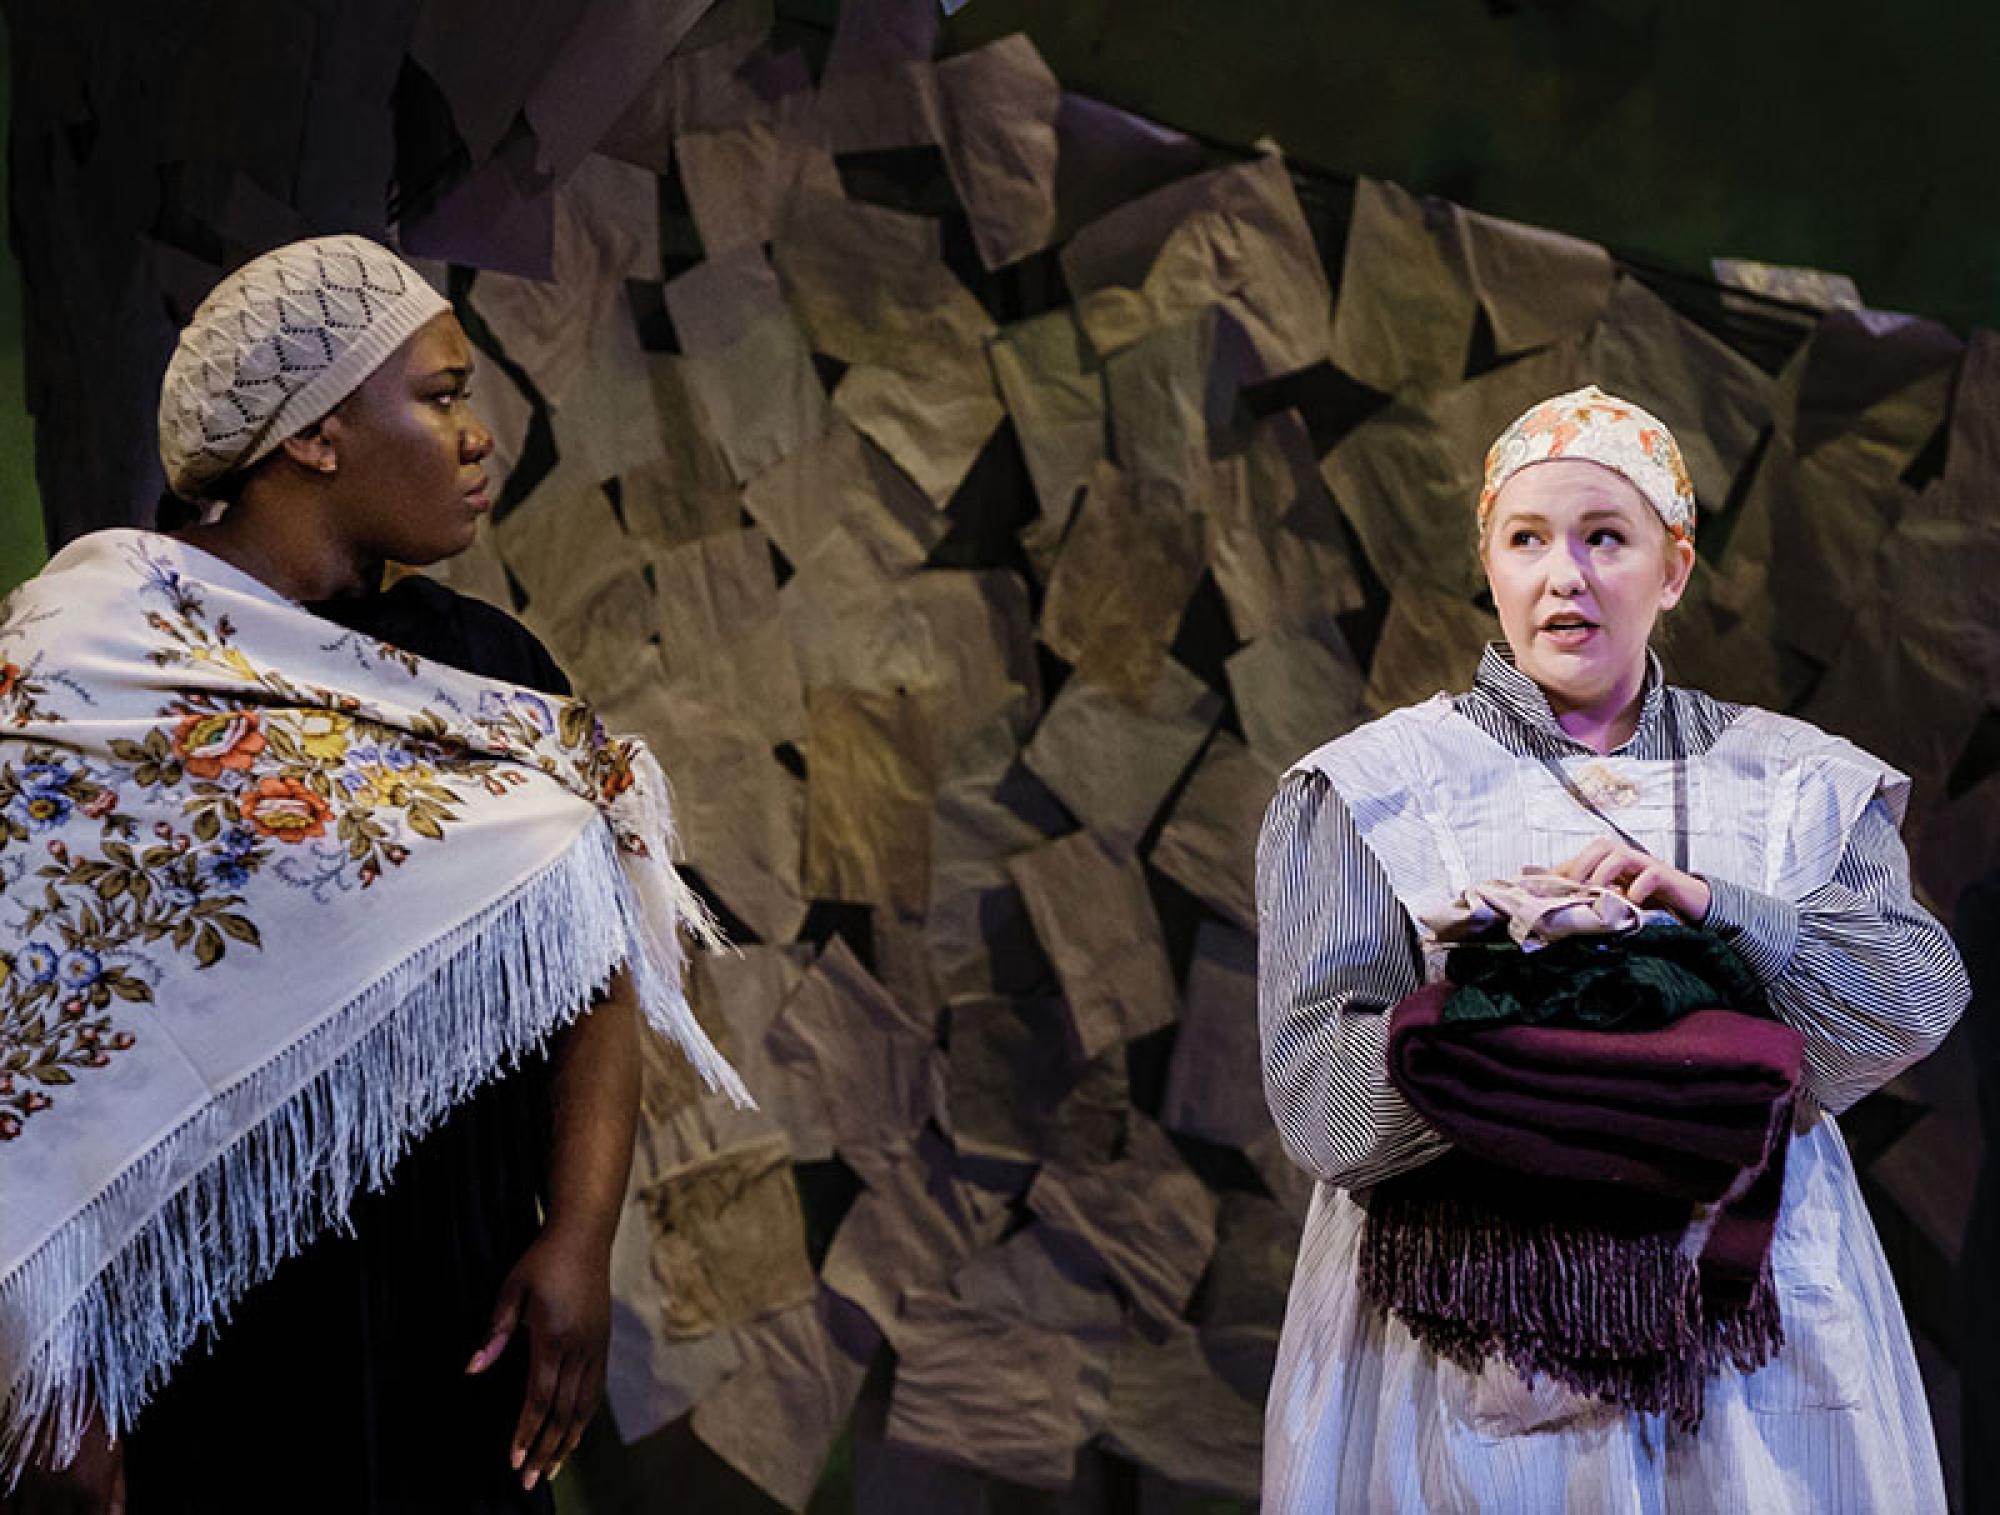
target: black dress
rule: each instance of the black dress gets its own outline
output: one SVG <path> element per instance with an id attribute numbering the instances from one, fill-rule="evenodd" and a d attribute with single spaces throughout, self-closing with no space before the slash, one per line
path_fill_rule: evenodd
<path id="1" fill-rule="evenodd" d="M 549 1157 L 552 1073 L 539 1056 L 483 1087 L 402 1158 L 385 1193 L 360 1196 L 351 1211 L 352 1235 L 327 1234 L 243 1299 L 206 1349 L 195 1347 L 145 1412 L 125 1445 L 130 1514 L 269 1512 L 391 1512 L 421 1515 L 552 1510 L 547 1484 L 524 1494 L 507 1456 L 526 1386 L 526 1333 L 519 1330 L 500 1362 L 476 1379 L 463 1368 L 485 1336 L 501 1283 L 538 1232 Z M 568 693 L 568 682 L 540 643 L 510 616 L 423 579 L 409 577 L 383 593 L 310 607 L 327 619 L 460 669 L 554 693 Z"/>

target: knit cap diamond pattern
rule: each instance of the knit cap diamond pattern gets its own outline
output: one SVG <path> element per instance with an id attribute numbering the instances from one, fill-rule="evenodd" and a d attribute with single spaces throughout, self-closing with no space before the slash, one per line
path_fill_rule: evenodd
<path id="1" fill-rule="evenodd" d="M 199 498 L 224 476 L 251 465 L 338 404 L 422 324 L 450 308 L 448 302 L 390 250 L 359 236 L 338 235 L 297 242 L 262 255 L 222 280 L 202 304 L 183 333 L 163 381 L 159 422 L 161 455 L 170 488 L 185 498 Z"/>

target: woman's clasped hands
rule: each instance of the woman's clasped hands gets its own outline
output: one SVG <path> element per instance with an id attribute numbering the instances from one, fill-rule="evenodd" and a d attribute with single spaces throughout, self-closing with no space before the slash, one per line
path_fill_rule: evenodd
<path id="1" fill-rule="evenodd" d="M 1704 878 L 1677 868 L 1624 841 L 1612 837 L 1592 841 L 1572 857 L 1551 869 L 1531 868 L 1524 871 L 1551 873 L 1568 879 L 1614 889 L 1640 907 L 1669 910 L 1689 924 L 1698 925 L 1706 919 L 1711 903 L 1711 888 Z"/>

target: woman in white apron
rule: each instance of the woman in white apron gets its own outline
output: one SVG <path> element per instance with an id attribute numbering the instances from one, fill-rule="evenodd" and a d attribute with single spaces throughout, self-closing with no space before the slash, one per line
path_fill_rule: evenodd
<path id="1" fill-rule="evenodd" d="M 1311 753 L 1288 773 L 1265 821 L 1259 849 L 1260 993 L 1267 1098 L 1291 1157 L 1319 1181 L 1303 1237 L 1266 1421 L 1265 1508 L 1272 1511 L 1931 1511 L 1945 1506 L 1933 1435 L 1906 1324 L 1833 1116 L 1937 1047 L 1967 1000 L 1965 974 L 1944 930 L 1913 901 L 1899 831 L 1909 780 L 1850 744 L 1796 720 L 1666 685 L 1648 643 L 1658 617 L 1679 601 L 1694 563 L 1694 502 L 1677 446 L 1664 426 L 1640 408 L 1589 387 L 1533 407 L 1493 445 L 1478 510 L 1479 546 L 1506 641 L 1487 648 L 1470 691 L 1397 711 Z M 1490 1359 L 1475 1373 L 1436 1355 L 1360 1292 L 1357 1263 L 1370 1187 L 1440 1157 L 1448 1147 L 1390 1084 L 1385 1062 L 1390 1007 L 1441 971 L 1414 925 L 1473 883 L 1553 867 L 1717 932 L 1755 972 L 1775 1014 L 1805 1037 L 1800 1110 L 1769 1260 L 1785 1343 L 1762 1368 L 1713 1376 L 1698 1431 L 1569 1390 Z"/>

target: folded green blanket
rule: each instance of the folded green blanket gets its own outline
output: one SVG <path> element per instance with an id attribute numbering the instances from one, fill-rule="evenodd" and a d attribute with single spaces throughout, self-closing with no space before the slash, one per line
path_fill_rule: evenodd
<path id="1" fill-rule="evenodd" d="M 1566 1026 L 1636 1031 L 1662 1028 L 1695 1009 L 1722 1007 L 1757 1016 L 1769 1014 L 1761 986 L 1736 952 L 1711 930 L 1663 923 L 1626 935 L 1569 938 L 1528 953 L 1508 939 L 1467 943 L 1453 948 L 1446 961 L 1446 978 L 1456 988 L 1442 1011 L 1443 1022 Z"/>

